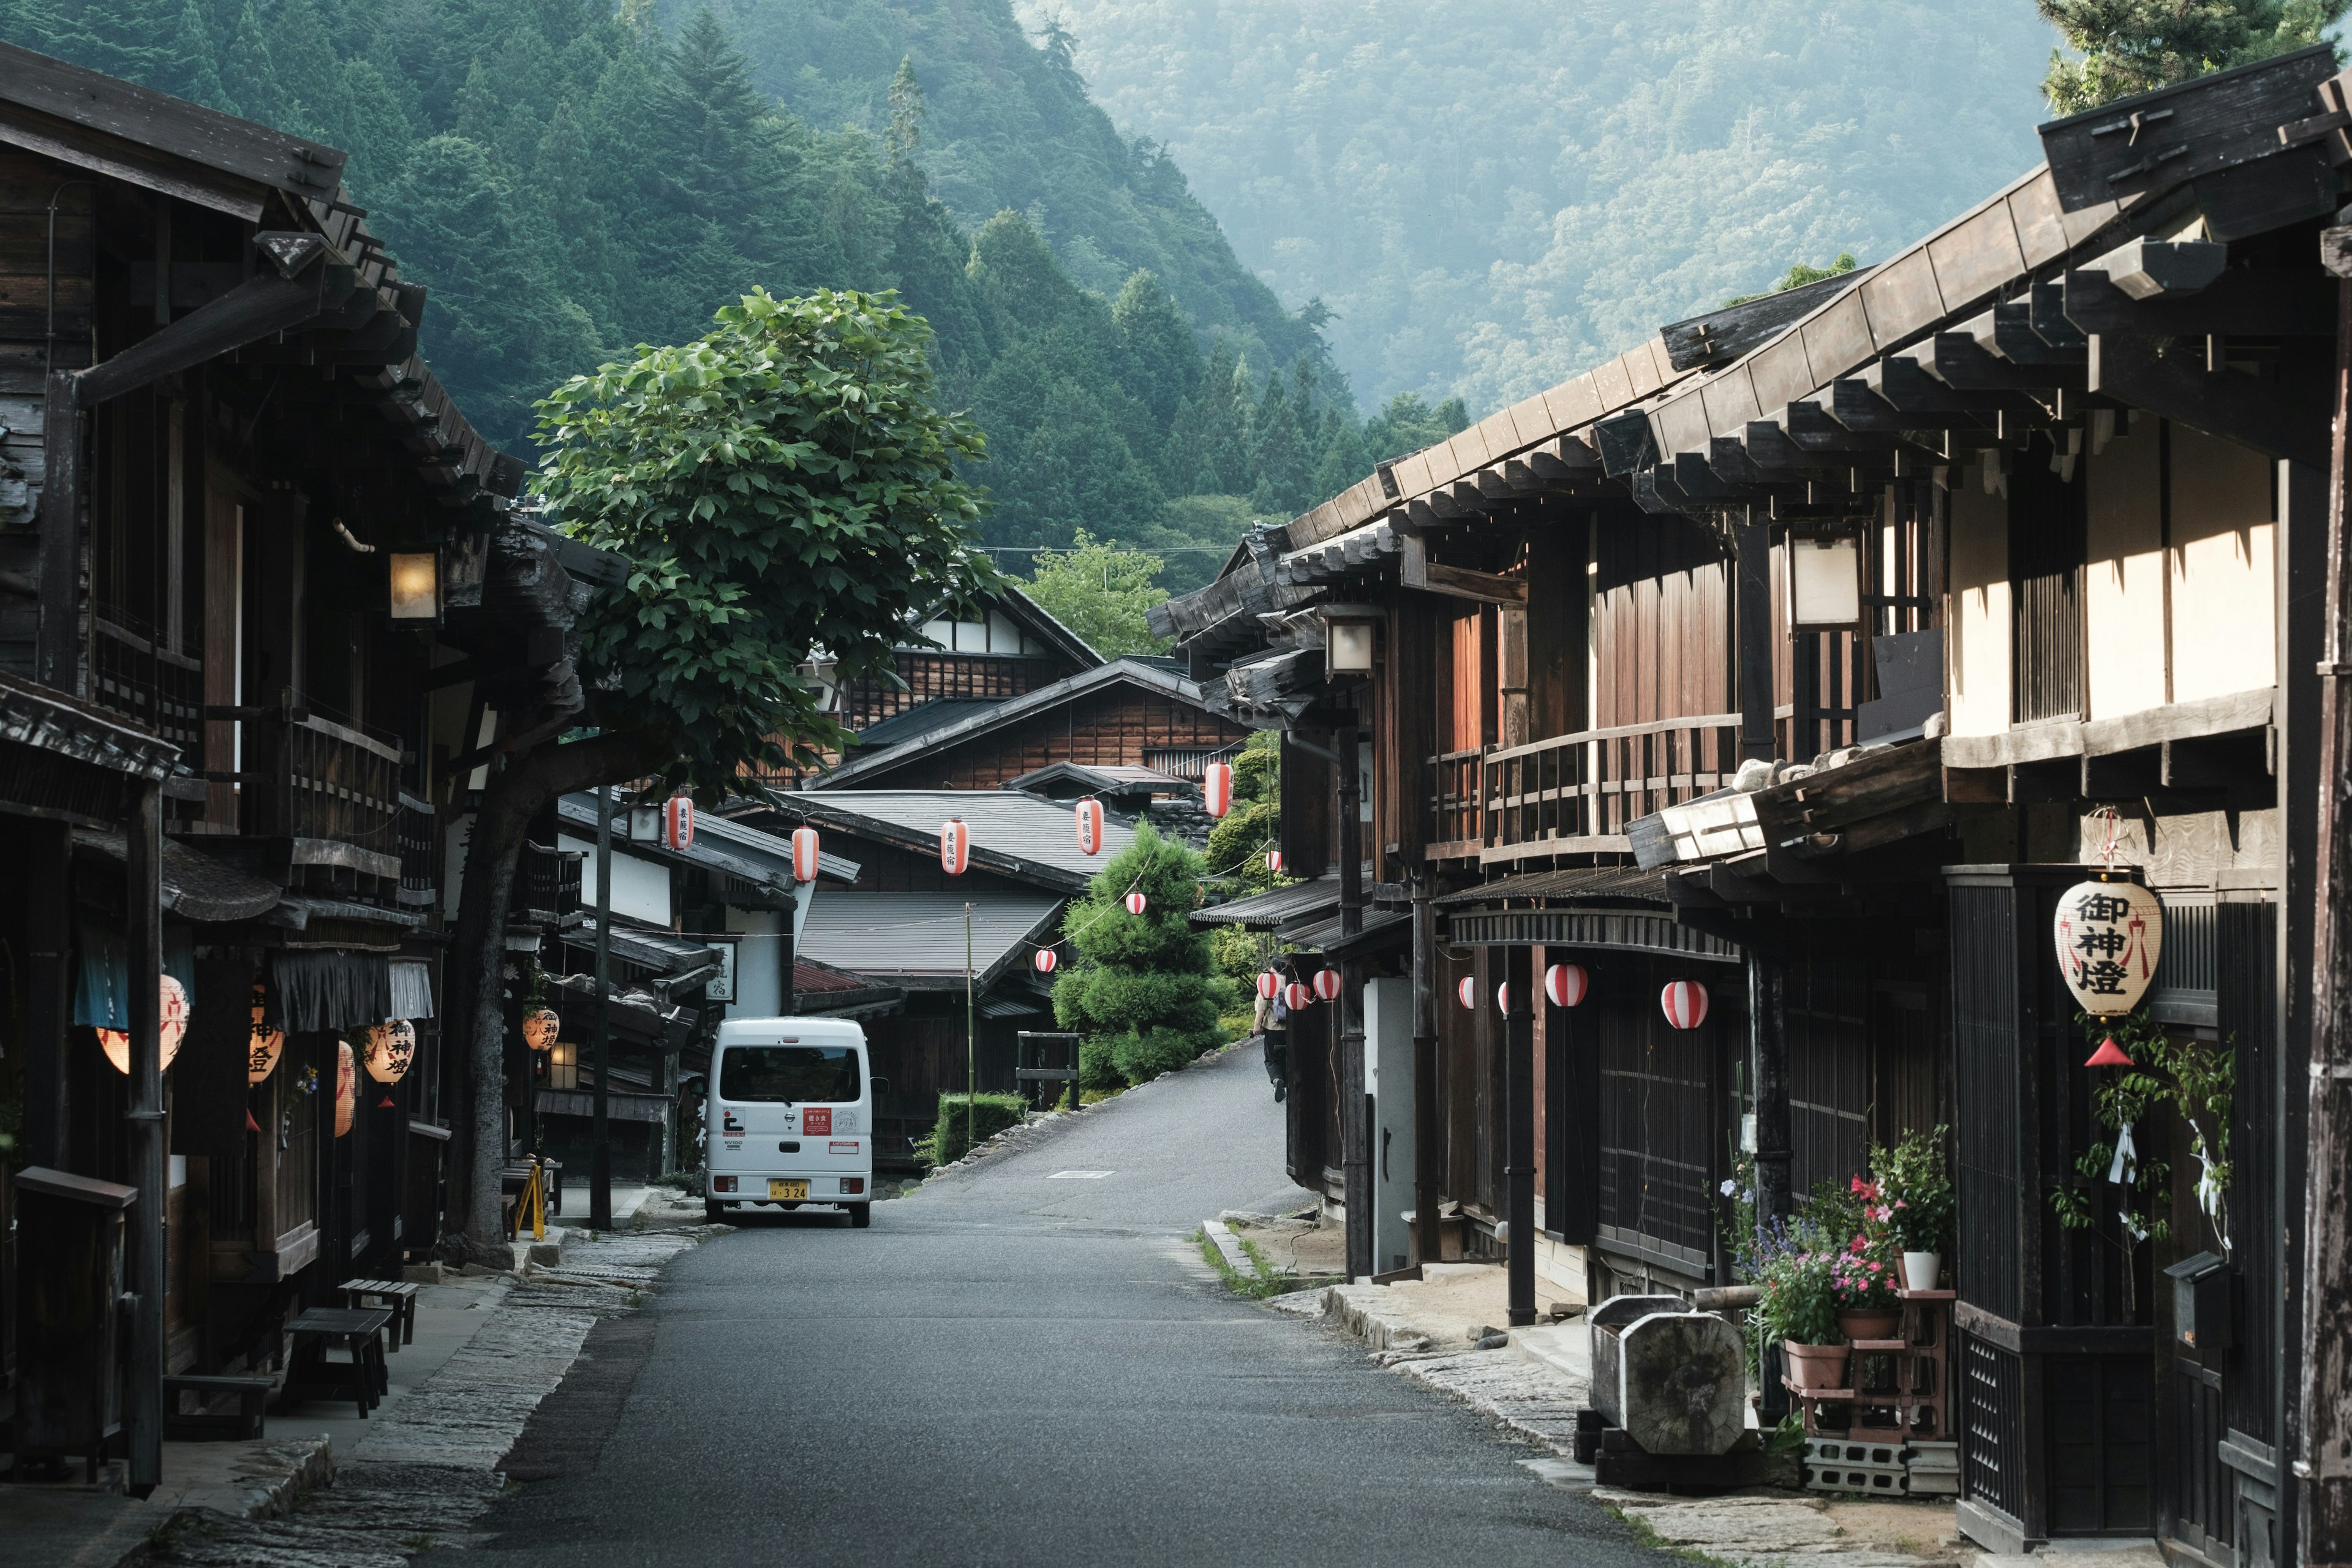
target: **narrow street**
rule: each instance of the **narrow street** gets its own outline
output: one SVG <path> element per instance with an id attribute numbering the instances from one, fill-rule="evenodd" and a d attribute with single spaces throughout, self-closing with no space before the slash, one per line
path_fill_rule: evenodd
<path id="1" fill-rule="evenodd" d="M 1366 1363 L 1359 1346 L 1227 1294 L 1183 1238 L 1223 1207 L 1271 1207 L 1297 1196 L 1281 1174 L 1281 1117 L 1255 1054 L 1238 1053 L 1138 1090 L 1034 1148 L 999 1157 L 878 1208 L 870 1231 L 854 1232 L 827 1213 L 754 1215 L 742 1228 L 679 1258 L 647 1310 L 601 1340 L 526 1434 L 513 1469 L 536 1479 L 477 1525 L 518 1565 L 738 1563 L 1197 1563 L 1261 1556 L 1287 1563 L 1664 1562 L 1590 1501 L 1544 1484 L 1478 1415 Z"/>

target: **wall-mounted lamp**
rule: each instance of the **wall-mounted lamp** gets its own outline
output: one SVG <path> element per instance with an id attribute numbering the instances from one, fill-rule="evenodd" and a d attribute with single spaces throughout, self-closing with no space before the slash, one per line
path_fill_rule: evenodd
<path id="1" fill-rule="evenodd" d="M 1856 630 L 1862 619 L 1861 550 L 1858 534 L 1808 535 L 1790 534 L 1784 550 L 1790 626 L 1791 633 Z"/>
<path id="2" fill-rule="evenodd" d="M 823 714 L 832 714 L 838 710 L 840 689 L 837 679 L 838 660 L 822 650 L 813 650 L 811 658 L 799 666 L 797 672 L 803 679 L 817 688 L 816 711 Z"/>
<path id="3" fill-rule="evenodd" d="M 437 553 L 429 552 L 395 552 L 389 555 L 390 614 L 394 623 L 430 624 L 437 622 L 440 615 Z"/>
<path id="4" fill-rule="evenodd" d="M 1387 618 L 1382 607 L 1367 605 L 1325 605 L 1318 612 L 1324 622 L 1327 678 L 1369 677 L 1373 673 L 1379 626 Z"/>

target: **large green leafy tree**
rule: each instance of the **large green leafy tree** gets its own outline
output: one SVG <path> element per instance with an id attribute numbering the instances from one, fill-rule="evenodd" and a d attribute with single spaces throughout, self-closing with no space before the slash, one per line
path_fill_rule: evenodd
<path id="1" fill-rule="evenodd" d="M 942 602 L 963 603 L 995 579 L 970 542 L 980 503 L 955 467 L 983 453 L 977 429 L 933 405 L 926 324 L 892 298 L 822 290 L 784 300 L 757 291 L 719 313 L 717 329 L 690 344 L 656 349 L 564 383 L 538 405 L 545 458 L 535 488 L 562 531 L 629 561 L 626 586 L 594 601 L 581 624 L 580 672 L 589 704 L 579 731 L 518 747 L 492 776 L 469 839 L 455 940 L 452 1035 L 473 1053 L 477 1127 L 466 1235 L 477 1250 L 497 1250 L 503 1041 L 498 998 L 500 948 L 519 850 L 532 816 L 562 793 L 647 777 L 712 794 L 740 787 L 739 773 L 803 762 L 844 740 L 798 667 L 823 649 L 852 674 L 885 667 L 908 617 Z"/>
<path id="2" fill-rule="evenodd" d="M 2062 115 L 2084 111 L 2108 101 L 2315 43 L 2352 8 L 2352 0 L 2036 0 L 2037 8 L 2081 57 L 2072 60 L 2054 51 L 2043 89 L 2053 110 Z"/>
<path id="3" fill-rule="evenodd" d="M 1054 995 L 1056 1016 L 1064 1027 L 1082 1032 L 1081 1070 L 1089 1089 L 1139 1083 L 1184 1065 L 1220 1042 L 1219 1016 L 1234 996 L 1232 983 L 1216 973 L 1206 939 L 1190 922 L 1204 866 L 1199 855 L 1179 842 L 1162 839 L 1146 824 L 1139 826 L 1134 841 L 1093 879 L 1085 896 L 1071 904 L 1064 919 L 1063 938 L 1077 950 L 1078 961 L 1057 979 Z M 1122 900 L 1134 890 L 1147 900 L 1142 914 L 1129 913 Z"/>
<path id="4" fill-rule="evenodd" d="M 1034 559 L 1032 576 L 1025 588 L 1029 595 L 1106 658 L 1160 651 L 1163 645 L 1150 634 L 1145 618 L 1150 609 L 1170 596 L 1155 581 L 1164 566 L 1160 557 L 1097 540 L 1080 528 L 1069 551 L 1042 552 Z"/>

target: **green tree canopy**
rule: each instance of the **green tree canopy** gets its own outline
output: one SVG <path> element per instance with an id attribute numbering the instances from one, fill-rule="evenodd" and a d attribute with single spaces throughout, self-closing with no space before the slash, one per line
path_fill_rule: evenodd
<path id="1" fill-rule="evenodd" d="M 1085 1033 L 1081 1061 L 1093 1087 L 1105 1087 L 1112 1076 L 1138 1083 L 1183 1065 L 1220 1042 L 1218 1017 L 1234 995 L 1231 983 L 1216 973 L 1206 938 L 1190 923 L 1204 867 L 1199 854 L 1140 824 L 1129 847 L 1105 866 L 1065 914 L 1062 937 L 1076 950 L 1079 961 L 1063 973 L 1054 987 L 1055 1014 L 1064 1027 Z M 1147 902 L 1141 915 L 1129 913 L 1123 901 L 1130 891 L 1141 891 Z"/>
<path id="2" fill-rule="evenodd" d="M 2043 89 L 2054 112 L 2063 115 L 2085 111 L 2103 103 L 2319 42 L 2352 8 L 2352 0 L 2035 0 L 2039 12 L 2081 56 L 2074 60 L 2054 50 Z"/>
<path id="3" fill-rule="evenodd" d="M 1170 596 L 1155 581 L 1164 566 L 1160 557 L 1097 539 L 1081 527 L 1070 550 L 1040 552 L 1034 558 L 1027 594 L 1106 658 L 1160 651 L 1163 645 L 1150 634 L 1145 618 L 1149 610 Z"/>
<path id="4" fill-rule="evenodd" d="M 716 331 L 683 347 L 653 349 L 561 385 L 539 405 L 546 457 L 537 488 L 569 533 L 628 557 L 634 569 L 625 591 L 599 600 L 584 629 L 586 675 L 604 721 L 657 739 L 672 781 L 724 789 L 745 765 L 814 764 L 816 747 L 841 743 L 796 667 L 822 647 L 851 673 L 883 668 L 910 616 L 945 600 L 961 602 L 994 575 L 969 542 L 980 503 L 954 466 L 982 455 L 982 438 L 970 422 L 932 406 L 927 325 L 891 297 L 824 290 L 782 300 L 758 290 L 719 312 Z"/>

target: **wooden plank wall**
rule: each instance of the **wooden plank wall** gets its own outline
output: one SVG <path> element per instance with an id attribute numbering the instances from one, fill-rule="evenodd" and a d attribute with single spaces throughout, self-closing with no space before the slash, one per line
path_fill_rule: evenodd
<path id="1" fill-rule="evenodd" d="M 57 303 L 55 365 L 77 369 L 89 364 L 95 280 L 95 191 L 89 184 L 58 188 L 77 173 L 29 153 L 0 153 L 0 570 L 31 579 L 38 571 L 37 499 L 45 477 L 42 379 L 47 360 L 49 233 L 47 207 L 54 198 L 59 206 L 56 233 Z M 39 615 L 35 598 L 0 586 L 0 669 L 29 676 Z"/>
<path id="2" fill-rule="evenodd" d="M 1595 589 L 1597 680 L 1593 726 L 1606 728 L 1683 716 L 1727 712 L 1736 704 L 1735 654 L 1732 639 L 1730 560 L 1696 524 L 1660 516 L 1639 527 L 1604 525 L 1600 531 Z"/>
<path id="3" fill-rule="evenodd" d="M 1134 687 L 1122 686 L 1093 692 L 1014 724 L 910 758 L 905 764 L 858 781 L 861 787 L 989 789 L 1058 761 L 1095 765 L 1144 765 L 1146 750 L 1166 747 L 1225 747 L 1247 739 L 1248 730 L 1189 702 Z"/>
<path id="4" fill-rule="evenodd" d="M 1077 672 L 1076 667 L 1059 659 L 903 651 L 897 656 L 896 668 L 906 688 L 877 677 L 864 677 L 849 682 L 843 690 L 841 720 L 852 731 L 861 730 L 930 700 L 941 699 L 1001 699 L 1022 695 Z"/>

